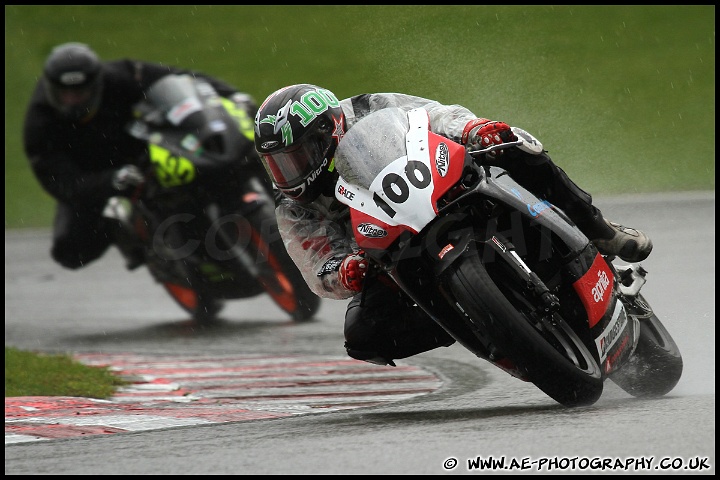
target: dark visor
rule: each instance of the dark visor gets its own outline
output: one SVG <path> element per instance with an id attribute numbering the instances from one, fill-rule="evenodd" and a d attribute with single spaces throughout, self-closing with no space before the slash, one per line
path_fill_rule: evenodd
<path id="1" fill-rule="evenodd" d="M 313 169 L 323 161 L 325 151 L 321 151 L 320 144 L 316 141 L 306 141 L 295 147 L 276 153 L 263 153 L 262 155 L 271 176 L 277 186 L 282 189 L 290 189 L 301 185 Z"/>

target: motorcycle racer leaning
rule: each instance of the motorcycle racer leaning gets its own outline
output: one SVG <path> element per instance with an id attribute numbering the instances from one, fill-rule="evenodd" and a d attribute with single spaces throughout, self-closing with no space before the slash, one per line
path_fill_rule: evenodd
<path id="1" fill-rule="evenodd" d="M 287 249 L 313 291 L 321 297 L 336 299 L 352 298 L 347 307 L 344 326 L 345 346 L 349 357 L 382 365 L 396 365 L 392 360 L 404 358 L 442 346 L 450 346 L 456 341 L 396 287 L 389 278 L 379 275 L 364 285 L 368 264 L 363 251 L 358 249 L 350 225 L 349 208 L 335 199 L 334 190 L 338 175 L 334 167 L 334 154 L 346 131 L 362 118 L 377 110 L 394 107 L 407 111 L 421 106 L 429 112 L 431 131 L 467 146 L 486 148 L 518 139 L 506 123 L 479 117 L 461 105 L 444 105 L 432 100 L 399 93 L 361 94 L 339 101 L 331 91 L 311 84 L 299 84 L 285 87 L 269 95 L 261 105 L 255 118 L 255 145 L 268 173 L 279 192 L 276 212 L 280 233 Z M 652 250 L 652 241 L 642 232 L 607 221 L 592 203 L 592 197 L 576 185 L 561 168 L 554 164 L 540 143 L 535 142 L 537 148 L 497 150 L 496 159 L 524 187 L 561 208 L 602 253 L 616 255 L 629 263 L 644 260 Z"/>
<path id="2" fill-rule="evenodd" d="M 68 269 L 78 269 L 99 258 L 120 233 L 118 228 L 101 214 L 109 197 L 127 195 L 144 179 L 138 164 L 146 149 L 146 143 L 126 133 L 125 126 L 133 117 L 133 105 L 144 98 L 144 92 L 157 80 L 170 73 L 189 74 L 202 78 L 212 85 L 221 96 L 231 99 L 247 111 L 251 119 L 258 108 L 252 97 L 217 79 L 188 69 L 130 59 L 102 61 L 88 45 L 71 42 L 56 46 L 46 59 L 41 77 L 37 83 L 26 111 L 23 136 L 25 152 L 34 173 L 42 187 L 57 201 L 51 255 L 56 262 Z M 143 263 L 142 251 L 127 251 L 127 268 L 135 268 Z M 270 186 L 260 162 L 252 151 L 256 166 L 254 174 Z"/>

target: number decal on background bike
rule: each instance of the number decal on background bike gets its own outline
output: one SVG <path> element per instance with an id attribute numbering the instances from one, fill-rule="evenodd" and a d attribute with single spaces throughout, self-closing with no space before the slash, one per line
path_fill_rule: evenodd
<path id="1" fill-rule="evenodd" d="M 154 164 L 156 176 L 160 184 L 166 188 L 183 185 L 190 183 L 195 179 L 196 173 L 194 165 L 189 159 L 175 155 L 168 150 L 155 144 L 149 144 L 150 161 Z"/>

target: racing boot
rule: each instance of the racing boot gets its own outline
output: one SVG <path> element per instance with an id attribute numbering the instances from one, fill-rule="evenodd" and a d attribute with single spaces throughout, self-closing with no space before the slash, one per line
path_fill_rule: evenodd
<path id="1" fill-rule="evenodd" d="M 131 271 L 138 268 L 146 263 L 146 258 L 144 248 L 139 246 L 135 246 L 128 249 L 124 249 L 117 244 L 118 248 L 121 252 L 126 262 L 126 268 Z"/>
<path id="2" fill-rule="evenodd" d="M 564 201 L 566 211 L 570 217 L 594 244 L 601 254 L 618 257 L 627 263 L 636 263 L 646 259 L 652 251 L 653 245 L 649 237 L 639 230 L 627 227 L 607 220 L 599 209 L 592 204 L 592 197 L 573 182 L 562 169 L 557 166 L 555 172 L 556 190 Z"/>
<path id="3" fill-rule="evenodd" d="M 122 227 L 120 227 L 115 229 L 113 238 L 113 242 L 125 260 L 127 270 L 134 270 L 145 264 L 146 260 L 145 248 L 136 237 L 133 236 L 129 231 Z"/>
<path id="4" fill-rule="evenodd" d="M 603 218 L 606 228 L 599 230 L 597 238 L 590 238 L 601 254 L 606 255 L 613 255 L 618 257 L 624 261 L 631 263 L 636 263 L 644 260 L 648 257 L 652 250 L 653 246 L 651 239 L 642 232 L 636 229 L 627 227 Z"/>
<path id="5" fill-rule="evenodd" d="M 125 260 L 127 269 L 132 271 L 146 263 L 145 247 L 134 233 L 129 218 L 129 211 L 130 207 L 126 204 L 127 200 L 120 197 L 111 197 L 108 201 L 101 218 L 104 227 L 108 232 L 113 244 L 117 247 Z"/>

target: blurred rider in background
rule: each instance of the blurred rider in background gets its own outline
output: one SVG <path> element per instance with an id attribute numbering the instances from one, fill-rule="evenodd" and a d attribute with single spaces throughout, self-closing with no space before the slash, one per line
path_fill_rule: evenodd
<path id="1" fill-rule="evenodd" d="M 457 105 L 444 105 L 432 100 L 399 93 L 362 94 L 340 101 L 328 90 L 311 84 L 299 84 L 283 88 L 269 95 L 260 107 L 255 120 L 255 144 L 268 173 L 282 196 L 276 210 L 279 228 L 287 249 L 315 293 L 322 297 L 337 299 L 350 298 L 345 319 L 345 347 L 350 357 L 382 365 L 394 365 L 394 360 L 455 343 L 454 339 L 408 298 L 387 278 L 380 274 L 364 285 L 368 264 L 363 251 L 359 250 L 350 225 L 349 208 L 335 199 L 335 185 L 339 175 L 334 167 L 334 154 L 346 131 L 366 115 L 381 109 L 395 107 L 408 111 L 421 106 L 428 111 L 431 131 L 472 148 L 484 148 L 518 140 L 508 124 L 477 116 L 467 108 Z M 537 140 L 532 138 L 531 147 L 499 150 L 495 158 L 515 179 L 529 190 L 563 209 L 602 254 L 615 255 L 628 262 L 637 262 L 646 258 L 652 250 L 652 241 L 642 232 L 607 221 L 592 203 L 592 197 L 573 182 L 559 166 L 555 165 Z"/>
<path id="2" fill-rule="evenodd" d="M 52 259 L 67 269 L 78 269 L 101 257 L 120 231 L 114 222 L 102 216 L 107 200 L 115 196 L 128 196 L 144 179 L 139 164 L 147 145 L 125 132 L 125 126 L 133 117 L 133 105 L 144 98 L 144 91 L 157 80 L 170 73 L 190 74 L 207 80 L 220 95 L 247 106 L 248 114 L 253 116 L 258 109 L 252 97 L 219 80 L 204 74 L 176 67 L 130 59 L 104 61 L 86 44 L 71 42 L 56 46 L 46 59 L 41 77 L 36 86 L 27 109 L 24 126 L 24 149 L 34 173 L 41 185 L 57 202 L 51 251 Z M 124 252 L 129 270 L 143 264 L 142 250 Z M 258 162 L 259 171 L 265 176 Z"/>

